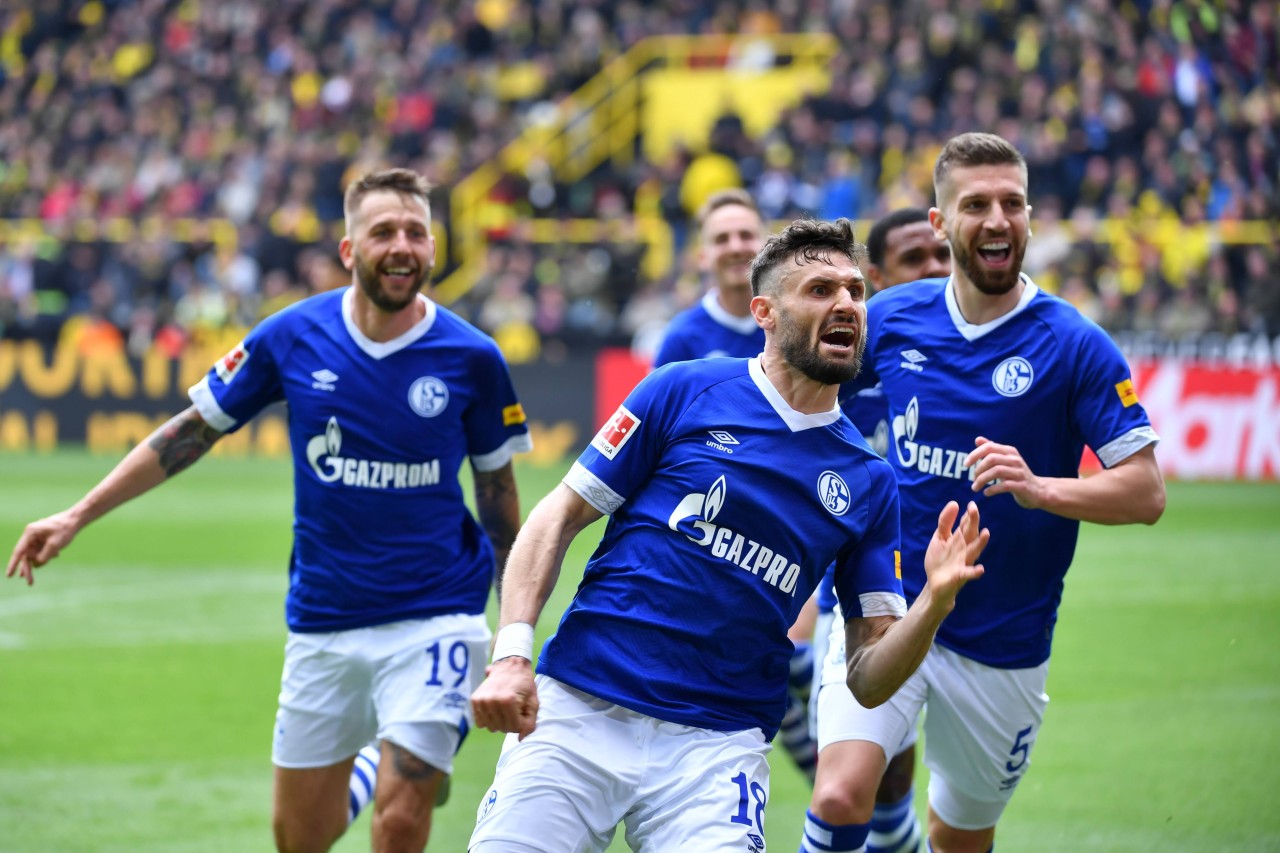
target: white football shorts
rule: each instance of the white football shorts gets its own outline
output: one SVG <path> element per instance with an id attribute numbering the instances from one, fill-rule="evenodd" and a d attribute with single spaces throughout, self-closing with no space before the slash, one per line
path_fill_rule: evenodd
<path id="1" fill-rule="evenodd" d="M 324 767 L 351 757 L 374 738 L 390 740 L 444 773 L 451 773 L 454 754 L 472 721 L 469 697 L 484 676 L 490 633 L 484 615 L 453 614 L 420 620 L 406 620 L 378 626 L 327 633 L 290 633 L 287 641 L 273 745 L 273 764 L 287 768 Z"/>
<path id="2" fill-rule="evenodd" d="M 820 612 L 815 623 L 815 681 L 810 698 L 810 730 L 819 739 L 819 750 L 828 743 L 841 740 L 858 739 L 835 736 L 835 730 L 831 730 L 833 735 L 830 740 L 822 742 L 819 721 L 819 705 L 828 674 L 828 658 L 834 654 L 838 659 L 830 677 L 838 679 L 834 682 L 844 686 L 846 674 L 844 647 L 844 627 L 842 618 L 837 622 L 836 617 L 839 613 L 838 604 L 836 610 Z M 918 738 L 918 729 L 913 720 L 890 757 L 895 756 L 914 746 Z M 844 693 L 850 703 L 857 703 L 847 689 L 829 691 L 828 701 L 833 701 L 829 695 Z M 827 717 L 840 714 L 840 710 L 833 710 Z M 838 634 L 838 641 L 833 646 L 833 638 Z M 837 697 L 837 702 L 845 697 Z M 820 633 L 823 639 L 818 639 Z"/>
<path id="3" fill-rule="evenodd" d="M 879 744 L 889 758 L 900 748 L 904 737 L 913 734 L 919 715 L 928 703 L 923 726 L 925 739 L 924 763 L 930 768 L 929 800 L 932 808 L 948 825 L 960 829 L 984 829 L 995 825 L 1030 763 L 1030 753 L 1038 735 L 1049 698 L 1045 691 L 1049 662 L 1032 668 L 1003 669 L 987 666 L 935 644 L 921 665 L 892 698 L 874 710 L 861 707 L 845 685 L 844 630 L 842 624 L 833 626 L 830 652 L 825 662 L 819 699 L 818 749 L 836 741 L 863 740 Z"/>
<path id="4" fill-rule="evenodd" d="M 608 849 L 618 824 L 624 824 L 627 843 L 636 851 L 698 851 L 702 853 L 762 853 L 764 849 L 764 814 L 768 796 L 770 746 L 759 729 L 722 732 L 661 721 L 581 692 L 541 674 L 536 679 L 540 706 L 535 731 L 521 742 L 515 734 L 507 735 L 492 785 L 480 803 L 469 849 L 473 853 L 595 853 Z"/>

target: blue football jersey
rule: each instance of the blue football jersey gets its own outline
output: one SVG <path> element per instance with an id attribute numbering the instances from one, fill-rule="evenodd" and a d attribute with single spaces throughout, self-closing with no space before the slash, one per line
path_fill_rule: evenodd
<path id="1" fill-rule="evenodd" d="M 1018 448 L 1032 472 L 1040 476 L 1076 477 L 1086 444 L 1108 468 L 1158 439 L 1133 390 L 1128 363 L 1106 333 L 1065 301 L 1042 292 L 1026 277 L 1024 296 L 1013 312 L 979 327 L 968 323 L 959 311 L 949 280 L 929 280 L 897 286 L 876 295 L 868 304 L 868 341 L 863 370 L 854 385 L 882 383 L 891 419 L 888 458 L 896 469 L 902 504 L 904 587 L 910 601 L 924 587 L 923 556 L 941 508 L 948 500 L 975 501 L 993 538 L 981 558 L 986 574 L 960 591 L 955 609 L 942 624 L 936 639 L 941 645 L 988 665 L 1006 668 L 1035 667 L 1048 658 L 1064 578 L 1073 555 L 1080 523 L 1045 511 L 1022 509 L 1010 494 L 987 497 L 971 492 L 972 470 L 962 464 L 980 436 Z"/>
<path id="2" fill-rule="evenodd" d="M 669 326 L 654 361 L 654 368 L 673 362 L 711 357 L 753 357 L 764 350 L 764 333 L 752 316 L 738 317 L 731 315 L 720 306 L 716 298 L 716 291 L 712 290 L 705 294 L 698 304 L 691 307 L 675 317 Z"/>
<path id="3" fill-rule="evenodd" d="M 492 340 L 447 310 L 421 297 L 428 308 L 424 319 L 394 341 L 376 342 L 364 336 L 352 321 L 350 287 L 309 298 L 264 320 L 189 393 L 196 407 L 212 428 L 233 433 L 269 404 L 286 400 L 294 467 L 295 518 L 285 621 L 296 632 L 335 631 L 450 613 L 483 613 L 495 570 L 491 544 L 465 506 L 457 474 L 465 456 L 478 471 L 496 470 L 532 443 L 503 358 Z"/>
<path id="4" fill-rule="evenodd" d="M 667 365 L 643 379 L 575 463 L 564 482 L 611 519 L 556 633 L 543 647 L 539 671 L 603 699 L 666 721 L 724 731 L 760 728 L 772 739 L 782 715 L 792 646 L 785 633 L 828 565 L 836 563 L 836 582 L 851 616 L 903 615 L 905 608 L 897 566 L 899 507 L 891 467 L 869 449 L 838 408 L 819 414 L 802 414 L 790 408 L 765 376 L 758 359 L 707 359 Z"/>

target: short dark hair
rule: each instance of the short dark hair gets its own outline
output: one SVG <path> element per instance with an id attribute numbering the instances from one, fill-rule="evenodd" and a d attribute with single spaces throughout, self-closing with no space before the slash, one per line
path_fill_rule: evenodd
<path id="1" fill-rule="evenodd" d="M 751 194 L 741 188 L 731 188 L 718 191 L 709 196 L 699 209 L 696 218 L 697 225 L 700 230 L 712 212 L 726 206 L 733 205 L 740 205 L 759 214 L 759 208 Z"/>
<path id="2" fill-rule="evenodd" d="M 990 133 L 970 132 L 953 137 L 945 144 L 936 161 L 933 175 L 935 194 L 941 203 L 939 192 L 942 184 L 953 168 L 991 165 L 1019 165 L 1025 174 L 1027 167 L 1024 157 L 1011 143 L 999 136 Z"/>
<path id="3" fill-rule="evenodd" d="M 351 182 L 346 189 L 344 196 L 344 214 L 349 228 L 352 215 L 359 206 L 364 197 L 371 193 L 381 191 L 390 191 L 416 198 L 430 211 L 429 193 L 432 187 L 426 177 L 412 170 L 401 168 L 392 168 L 365 173 Z"/>
<path id="4" fill-rule="evenodd" d="M 774 285 L 773 274 L 783 262 L 798 257 L 806 262 L 828 261 L 830 253 L 839 253 L 860 267 L 866 258 L 866 247 L 856 241 L 851 222 L 844 217 L 833 221 L 797 219 L 780 232 L 769 237 L 751 265 L 750 278 L 753 294 L 757 296 Z"/>
<path id="5" fill-rule="evenodd" d="M 928 211 L 918 207 L 908 207 L 894 210 L 875 222 L 868 233 L 866 244 L 869 262 L 878 266 L 883 264 L 887 245 L 888 235 L 897 228 L 923 221 L 929 221 Z"/>

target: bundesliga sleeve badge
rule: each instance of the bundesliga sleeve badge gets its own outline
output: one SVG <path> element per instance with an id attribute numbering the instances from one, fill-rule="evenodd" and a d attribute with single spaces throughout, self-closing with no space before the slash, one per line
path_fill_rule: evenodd
<path id="1" fill-rule="evenodd" d="M 249 355 L 243 340 L 215 364 L 215 372 L 224 384 L 229 384 L 243 367 L 247 360 Z"/>
<path id="2" fill-rule="evenodd" d="M 592 440 L 591 445 L 609 460 L 613 460 L 622 447 L 634 433 L 642 421 L 632 413 L 624 406 L 620 406 Z"/>

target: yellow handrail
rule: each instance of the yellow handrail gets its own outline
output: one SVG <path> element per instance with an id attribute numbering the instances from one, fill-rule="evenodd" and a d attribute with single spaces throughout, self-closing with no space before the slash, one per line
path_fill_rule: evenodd
<path id="1" fill-rule="evenodd" d="M 472 262 L 484 252 L 489 225 L 485 217 L 495 206 L 485 202 L 506 172 L 524 173 L 538 160 L 564 184 L 581 180 L 609 159 L 619 168 L 631 165 L 640 131 L 641 77 L 650 68 L 689 65 L 722 65 L 738 46 L 754 40 L 767 41 L 776 55 L 789 58 L 791 65 L 825 65 L 838 51 L 838 42 L 829 34 L 786 34 L 770 36 L 658 36 L 646 38 L 606 64 L 602 70 L 557 105 L 553 121 L 528 128 L 500 150 L 496 157 L 457 182 L 450 196 L 451 224 L 456 255 L 462 263 L 437 289 L 437 293 L 460 297 L 472 286 L 465 280 L 478 266 Z M 664 221 L 642 216 L 636 219 L 635 228 L 648 245 L 644 266 L 646 274 L 662 276 L 674 262 L 670 227 Z M 562 230 L 535 227 L 534 234 L 563 234 Z M 602 233 L 615 226 L 602 222 Z"/>

